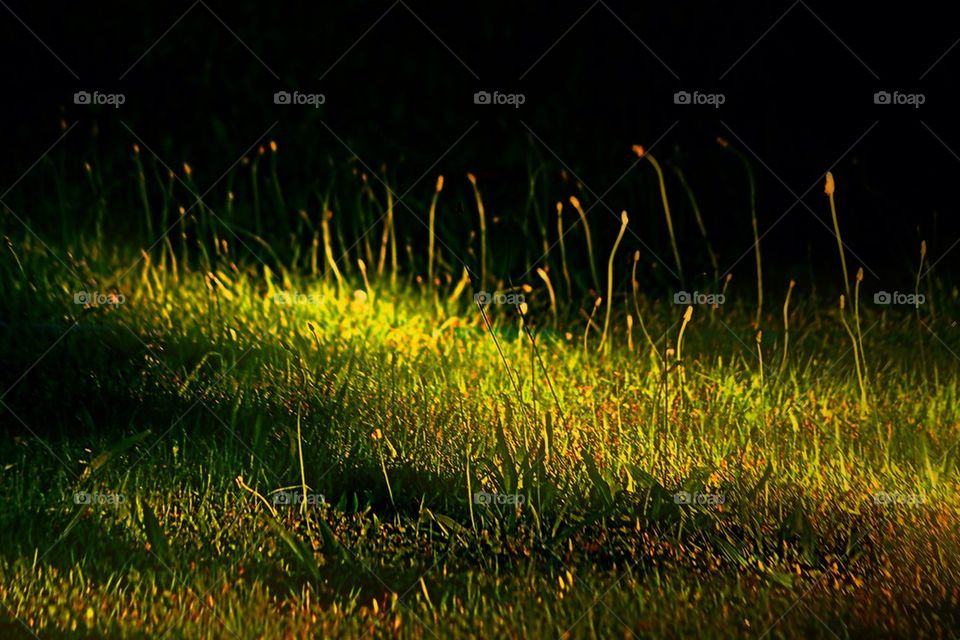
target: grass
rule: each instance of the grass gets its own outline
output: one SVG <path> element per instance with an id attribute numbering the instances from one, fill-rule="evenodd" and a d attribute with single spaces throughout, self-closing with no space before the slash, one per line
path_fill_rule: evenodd
<path id="1" fill-rule="evenodd" d="M 431 280 L 386 263 L 386 241 L 396 237 L 391 199 L 375 270 L 365 268 L 362 244 L 341 243 L 343 214 L 321 216 L 323 267 L 317 267 L 318 235 L 301 227 L 315 254 L 284 265 L 272 250 L 263 263 L 244 252 L 223 224 L 218 233 L 231 242 L 202 254 L 192 230 L 181 237 L 178 272 L 172 244 L 158 244 L 152 254 L 78 232 L 52 249 L 5 218 L 7 245 L 0 267 L 4 324 L 2 419 L 11 435 L 0 443 L 0 632 L 3 636 L 330 637 L 956 637 L 960 615 L 960 516 L 956 494 L 960 406 L 957 359 L 934 336 L 949 342 L 953 297 L 937 299 L 937 318 L 906 308 L 860 305 L 857 322 L 868 328 L 852 340 L 842 309 L 791 281 L 780 317 L 755 315 L 757 307 L 730 293 L 721 307 L 677 307 L 671 294 L 639 293 L 636 252 L 630 286 L 613 263 L 626 218 L 610 256 L 602 350 L 585 348 L 590 334 L 571 295 L 559 305 L 545 272 L 524 288 L 523 318 L 512 305 L 475 306 L 459 268 L 430 251 Z M 859 350 L 871 352 L 871 403 L 863 412 L 857 373 Z M 79 290 L 122 293 L 123 304 L 74 304 Z M 481 222 L 482 283 L 492 283 L 482 201 L 474 191 Z M 634 351 L 627 318 L 638 321 L 646 337 Z M 412 228 L 443 248 L 443 235 L 431 225 Z M 274 169 L 254 193 L 274 183 L 277 202 L 284 198 Z M 255 218 L 267 216 L 269 200 L 257 196 Z M 592 249 L 586 274 L 597 285 Z"/>

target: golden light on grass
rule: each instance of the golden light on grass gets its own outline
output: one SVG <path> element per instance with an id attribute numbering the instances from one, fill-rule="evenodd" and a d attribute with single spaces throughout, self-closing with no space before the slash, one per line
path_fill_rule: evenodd
<path id="1" fill-rule="evenodd" d="M 276 152 L 278 147 L 277 143 L 275 141 L 271 140 L 269 143 L 269 147 L 272 152 Z"/>

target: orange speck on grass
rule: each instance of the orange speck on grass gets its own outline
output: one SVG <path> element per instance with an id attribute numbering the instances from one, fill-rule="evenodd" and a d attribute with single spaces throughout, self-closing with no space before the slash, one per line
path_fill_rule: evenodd
<path id="1" fill-rule="evenodd" d="M 444 182 L 444 178 L 443 175 L 439 175 L 437 181 L 436 186 L 436 190 L 438 193 L 442 190 Z"/>
<path id="2" fill-rule="evenodd" d="M 829 196 L 833 196 L 835 191 L 835 184 L 834 179 L 831 172 L 827 171 L 826 175 L 824 193 Z"/>
<path id="3" fill-rule="evenodd" d="M 269 143 L 270 150 L 273 152 L 276 152 L 278 147 L 277 148 L 277 144 L 275 141 L 271 140 Z"/>
<path id="4" fill-rule="evenodd" d="M 639 145 L 634 145 L 633 144 L 632 149 L 636 154 L 638 158 L 642 158 L 645 154 L 645 150 L 643 146 Z"/>

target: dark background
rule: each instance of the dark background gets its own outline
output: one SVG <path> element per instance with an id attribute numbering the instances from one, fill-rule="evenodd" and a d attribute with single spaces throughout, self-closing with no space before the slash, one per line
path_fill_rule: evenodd
<path id="1" fill-rule="evenodd" d="M 0 73 L 4 87 L 0 194 L 8 189 L 62 134 L 60 121 L 77 125 L 57 146 L 80 180 L 82 161 L 95 159 L 120 179 L 130 179 L 129 148 L 138 137 L 174 169 L 189 160 L 201 191 L 249 149 L 274 138 L 281 147 L 281 173 L 292 208 L 318 209 L 310 193 L 341 165 L 384 174 L 401 194 L 430 170 L 409 196 L 411 205 L 424 213 L 437 173 L 446 174 L 453 201 L 444 232 L 448 242 L 475 226 L 466 171 L 476 173 L 503 240 L 521 243 L 522 217 L 532 215 L 527 203 L 529 167 L 545 166 L 546 182 L 536 198 L 554 230 L 552 202 L 578 193 L 587 207 L 613 186 L 591 213 L 603 257 L 619 225 L 613 212 L 630 210 L 632 232 L 671 267 L 672 260 L 652 167 L 643 161 L 618 182 L 634 161 L 631 144 L 650 146 L 665 168 L 682 252 L 691 274 L 709 267 L 686 197 L 667 165 L 681 166 L 696 194 L 723 270 L 735 265 L 738 282 L 754 278 L 746 176 L 742 165 L 714 141 L 723 135 L 754 162 L 765 265 L 772 277 L 811 273 L 836 274 L 837 255 L 821 175 L 832 167 L 851 272 L 862 263 L 874 288 L 911 287 L 923 238 L 940 275 L 952 287 L 951 269 L 960 259 L 956 184 L 960 163 L 955 109 L 960 30 L 947 5 L 806 2 L 736 3 L 700 2 L 445 3 L 412 1 L 327 3 L 179 2 L 147 4 L 100 2 L 77 4 L 6 1 L 0 8 Z M 31 172 L 2 199 L 42 228 L 43 178 Z M 74 91 L 123 92 L 127 102 L 119 109 L 73 105 Z M 723 93 L 727 101 L 719 108 L 673 104 L 676 90 Z M 322 108 L 274 105 L 277 90 L 324 93 Z M 878 90 L 924 93 L 922 107 L 872 104 Z M 473 104 L 478 90 L 524 93 L 522 107 Z M 626 249 L 643 248 L 636 237 L 626 237 Z M 525 272 L 520 258 L 509 269 Z"/>

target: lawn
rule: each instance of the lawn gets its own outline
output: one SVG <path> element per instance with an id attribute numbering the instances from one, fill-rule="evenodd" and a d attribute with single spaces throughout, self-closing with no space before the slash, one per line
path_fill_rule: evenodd
<path id="1" fill-rule="evenodd" d="M 631 638 L 956 637 L 960 628 L 960 524 L 956 444 L 959 438 L 957 292 L 933 277 L 916 280 L 924 305 L 879 304 L 850 269 L 849 297 L 768 275 L 762 313 L 750 270 L 688 297 L 650 285 L 650 256 L 634 254 L 628 235 L 617 253 L 616 220 L 596 213 L 589 255 L 579 228 L 550 253 L 549 268 L 506 281 L 495 276 L 497 243 L 481 226 L 466 269 L 434 230 L 434 208 L 418 208 L 426 252 L 402 254 L 389 218 L 365 238 L 338 220 L 303 212 L 295 230 L 307 242 L 279 250 L 258 232 L 242 232 L 199 201 L 195 217 L 176 219 L 165 195 L 162 243 L 118 240 L 101 200 L 85 230 L 64 229 L 45 242 L 7 215 L 0 271 L 3 440 L 0 449 L 0 634 L 6 637 L 508 637 Z M 565 256 L 580 261 L 571 286 Z M 567 208 L 567 225 L 587 217 Z M 846 289 L 838 258 L 836 291 Z"/>

